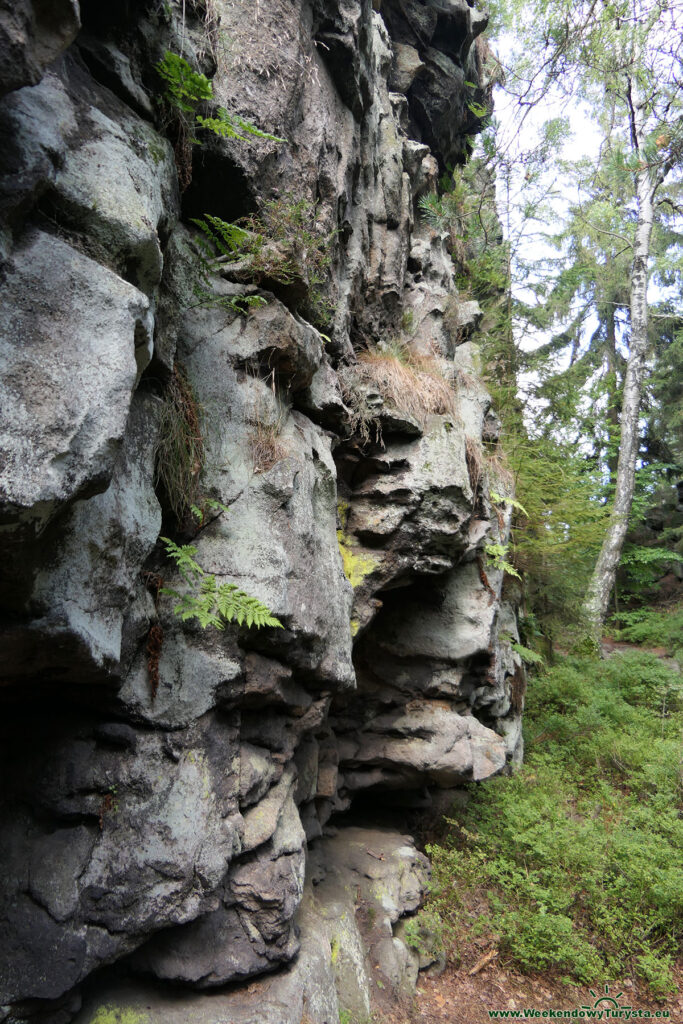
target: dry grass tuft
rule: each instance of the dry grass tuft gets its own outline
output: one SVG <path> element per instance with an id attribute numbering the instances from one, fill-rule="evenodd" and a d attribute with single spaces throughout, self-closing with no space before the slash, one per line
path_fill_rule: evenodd
<path id="1" fill-rule="evenodd" d="M 249 435 L 249 441 L 253 464 L 255 473 L 266 472 L 285 456 L 286 451 L 279 439 L 279 431 L 277 425 L 257 422 L 254 428 Z"/>
<path id="2" fill-rule="evenodd" d="M 480 443 L 468 435 L 465 440 L 465 447 L 466 461 L 469 479 L 473 494 L 476 495 L 485 470 L 485 461 L 483 452 Z"/>
<path id="3" fill-rule="evenodd" d="M 452 383 L 445 378 L 435 357 L 418 355 L 410 350 L 406 344 L 396 343 L 383 350 L 365 351 L 358 354 L 356 364 L 344 369 L 340 375 L 344 399 L 354 412 L 352 427 L 365 443 L 370 440 L 373 429 L 376 441 L 382 442 L 377 410 L 368 400 L 368 393 L 376 392 L 385 404 L 413 418 L 424 428 L 430 415 L 439 414 L 456 415 L 456 396 Z"/>
<path id="4" fill-rule="evenodd" d="M 515 477 L 506 460 L 506 455 L 499 446 L 496 450 L 487 453 L 486 458 L 488 467 L 490 471 L 490 475 L 504 487 L 509 490 L 513 488 L 515 483 Z"/>
<path id="5" fill-rule="evenodd" d="M 180 364 L 176 363 L 165 393 L 161 411 L 156 456 L 155 485 L 162 485 L 168 505 L 180 528 L 191 521 L 191 506 L 199 504 L 199 480 L 205 458 L 205 447 L 202 426 L 202 411 L 192 386 L 185 371 Z"/>

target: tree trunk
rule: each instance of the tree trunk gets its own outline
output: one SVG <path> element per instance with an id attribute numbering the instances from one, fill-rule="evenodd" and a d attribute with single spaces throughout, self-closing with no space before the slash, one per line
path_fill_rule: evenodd
<path id="1" fill-rule="evenodd" d="M 608 404 L 606 414 L 608 426 L 608 440 L 607 463 L 610 476 L 610 483 L 615 485 L 618 465 L 618 453 L 613 447 L 619 434 L 619 415 L 616 335 L 616 304 L 610 304 L 607 309 L 606 318 L 606 354 L 610 381 L 608 387 Z"/>
<path id="2" fill-rule="evenodd" d="M 634 492 L 639 433 L 639 417 L 647 351 L 648 306 L 647 302 L 648 262 L 654 214 L 654 200 L 657 182 L 643 154 L 644 130 L 644 100 L 640 97 L 635 80 L 629 83 L 632 141 L 639 163 L 636 176 L 637 221 L 630 285 L 630 316 L 631 326 L 629 352 L 625 377 L 621 415 L 621 433 L 614 502 L 606 534 L 588 589 L 583 608 L 583 614 L 592 639 L 599 642 L 628 526 L 628 520 Z"/>

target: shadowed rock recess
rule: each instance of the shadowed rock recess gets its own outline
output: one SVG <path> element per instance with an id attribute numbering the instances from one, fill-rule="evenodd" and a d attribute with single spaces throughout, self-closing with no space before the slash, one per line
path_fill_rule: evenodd
<path id="1" fill-rule="evenodd" d="M 417 202 L 448 166 L 464 161 L 490 93 L 480 35 L 486 17 L 462 0 L 109 0 L 19 0 L 1 5 L 0 302 L 0 563 L 3 791 L 0 830 L 0 1021 L 45 1024 L 219 1024 L 332 1024 L 344 1009 L 361 1021 L 374 1006 L 409 993 L 424 962 L 403 940 L 402 919 L 417 911 L 428 881 L 428 864 L 407 832 L 419 813 L 446 807 L 453 787 L 492 775 L 521 754 L 522 667 L 510 644 L 517 636 L 514 610 L 501 595 L 503 573 L 487 564 L 485 545 L 506 541 L 510 506 L 490 500 L 506 486 L 495 474 L 496 420 L 477 372 L 476 303 L 457 300 L 447 240 L 418 217 Z M 272 199 L 286 230 L 297 201 L 323 245 L 322 274 L 249 274 L 226 261 L 222 276 L 202 286 L 193 218 L 264 216 Z M 208 627 L 179 619 L 163 586 L 183 586 L 159 539 L 194 545 L 202 568 L 267 603 L 284 628 Z M 154 68 L 169 50 L 212 80 L 214 102 L 277 137 L 236 140 L 201 130 L 195 145 L 160 99 L 165 86 Z M 398 339 L 450 396 L 442 412 L 416 407 L 357 371 Z M 161 468 L 169 416 L 187 420 L 189 407 L 204 436 L 186 466 L 182 511 Z M 261 296 L 263 303 L 239 310 L 238 296 Z"/>

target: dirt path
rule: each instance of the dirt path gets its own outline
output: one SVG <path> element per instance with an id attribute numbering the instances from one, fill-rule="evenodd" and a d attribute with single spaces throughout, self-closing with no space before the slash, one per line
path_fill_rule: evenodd
<path id="1" fill-rule="evenodd" d="M 683 960 L 678 963 L 676 970 L 677 992 L 662 1002 L 657 1002 L 636 979 L 627 978 L 615 981 L 605 994 L 605 986 L 583 987 L 565 984 L 556 976 L 545 975 L 525 976 L 513 970 L 498 958 L 472 977 L 469 972 L 477 961 L 471 957 L 472 962 L 457 969 L 449 967 L 441 976 L 431 978 L 424 976 L 420 979 L 413 1004 L 382 1019 L 383 1024 L 489 1024 L 489 1010 L 522 1011 L 526 1008 L 538 1010 L 577 1010 L 607 1007 L 614 1010 L 614 1003 L 607 1001 L 615 996 L 618 1007 L 646 1010 L 655 1018 L 655 1012 L 668 1011 L 668 1019 L 676 1024 L 683 1024 Z"/>

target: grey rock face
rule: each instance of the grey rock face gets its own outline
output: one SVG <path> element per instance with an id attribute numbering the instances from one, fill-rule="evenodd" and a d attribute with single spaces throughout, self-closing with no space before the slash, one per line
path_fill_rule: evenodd
<path id="1" fill-rule="evenodd" d="M 135 598 L 141 596 L 140 570 L 155 545 L 161 525 L 160 508 L 152 487 L 157 402 L 140 394 L 133 399 L 121 453 L 114 469 L 112 482 L 105 492 L 87 501 L 75 502 L 64 521 L 59 543 L 51 561 L 42 565 L 36 576 L 32 597 L 33 604 L 43 612 L 31 622 L 30 633 L 34 638 L 41 637 L 41 645 L 49 644 L 50 675 L 69 678 L 74 662 L 59 656 L 59 646 L 66 640 L 77 643 L 84 659 L 93 669 L 116 672 L 125 654 L 126 613 Z M 26 675 L 35 670 L 35 661 L 26 651 L 21 670 Z M 48 660 L 43 648 L 40 661 Z"/>
<path id="2" fill-rule="evenodd" d="M 478 103 L 490 101 L 481 73 L 480 55 L 473 43 L 487 25 L 488 17 L 462 0 L 446 3 L 430 0 L 423 4 L 390 0 L 382 5 L 382 15 L 396 44 L 395 83 L 406 84 L 411 118 L 411 135 L 428 144 L 438 158 L 442 167 L 455 162 L 464 151 L 463 136 L 477 130 L 477 118 L 468 110 L 464 80 L 481 82 L 485 89 L 476 91 L 475 97 Z"/>
<path id="3" fill-rule="evenodd" d="M 39 81 L 45 69 L 74 39 L 80 27 L 79 4 L 77 0 L 17 0 L 17 2 L 3 3 L 0 13 L 0 64 L 2 68 L 0 79 L 0 95 L 28 84 L 33 84 Z"/>
<path id="4" fill-rule="evenodd" d="M 6 515 L 43 526 L 61 505 L 90 491 L 104 490 L 110 480 L 125 428 L 132 392 L 139 370 L 147 364 L 151 353 L 151 324 L 148 299 L 137 289 L 55 237 L 31 231 L 17 249 L 5 276 L 3 309 L 0 324 L 3 349 L 0 366 L 3 379 L 4 413 L 2 440 L 3 463 L 0 496 Z"/>
<path id="5" fill-rule="evenodd" d="M 142 982 L 115 984 L 87 1002 L 77 1024 L 93 1024 L 105 1009 L 142 1014 L 146 1024 L 184 1024 L 188 1019 L 203 1024 L 298 1024 L 306 1015 L 313 1024 L 323 1024 L 338 1019 L 342 1010 L 361 1018 L 368 1013 L 375 993 L 379 992 L 386 1006 L 397 996 L 410 994 L 417 975 L 417 958 L 395 933 L 401 918 L 417 908 L 427 887 L 428 864 L 408 836 L 389 831 L 352 828 L 319 844 L 309 869 L 316 883 L 308 882 L 296 919 L 301 935 L 301 948 L 295 963 L 286 971 L 257 978 L 248 986 L 211 994 L 210 1000 L 195 994 L 175 993 L 172 998 Z M 204 944 L 199 955 L 210 957 L 210 946 Z M 223 963 L 230 962 L 232 953 L 226 948 Z M 236 931 L 237 943 L 243 941 Z"/>
<path id="6" fill-rule="evenodd" d="M 478 374 L 475 303 L 457 302 L 447 239 L 421 221 L 416 199 L 434 188 L 443 164 L 462 157 L 477 126 L 468 104 L 489 102 L 476 39 L 484 19 L 464 2 L 372 0 L 262 0 L 255 20 L 234 0 L 207 5 L 83 5 L 85 30 L 78 35 L 78 4 L 33 0 L 0 9 L 0 54 L 13 55 L 0 112 L 0 382 L 4 423 L 0 431 L 2 724 L 0 749 L 8 782 L 1 814 L 0 1020 L 67 1024 L 77 1011 L 80 983 L 110 964 L 128 978 L 87 1004 L 78 1024 L 129 1008 L 145 1020 L 302 1024 L 370 1013 L 373 991 L 392 999 L 411 990 L 420 964 L 400 937 L 399 923 L 423 898 L 428 867 L 409 839 L 396 833 L 329 827 L 354 801 L 420 803 L 466 780 L 486 778 L 519 756 L 523 669 L 509 642 L 516 636 L 514 610 L 501 599 L 502 576 L 486 563 L 485 543 L 505 540 L 509 519 L 492 505 L 489 489 L 502 490 L 482 456 L 481 439 L 495 440 L 497 422 Z M 325 238 L 329 265 L 317 284 L 304 255 L 288 276 L 224 261 L 206 278 L 192 219 L 209 214 L 232 221 L 279 197 L 286 226 L 295 231 L 297 202 L 307 229 Z M 373 393 L 383 444 L 361 441 L 343 382 L 359 348 L 378 348 L 400 338 L 454 391 L 451 412 L 423 417 Z M 163 87 L 154 67 L 166 51 L 182 52 L 211 78 L 216 102 L 286 140 L 230 140 L 197 130 L 202 142 L 192 148 L 172 112 L 156 102 Z M 189 593 L 192 585 L 163 554 L 163 537 L 192 545 L 203 571 L 262 600 L 283 625 L 256 631 L 236 623 L 208 630 L 178 616 L 167 587 Z M 185 477 L 187 511 L 175 518 L 161 461 L 167 424 L 173 368 L 190 382 L 185 406 L 200 425 L 203 448 Z M 167 997 L 159 985 L 186 986 Z M 262 304 L 238 311 L 245 297 Z"/>
<path id="7" fill-rule="evenodd" d="M 505 745 L 497 734 L 481 725 L 476 719 L 460 716 L 441 704 L 431 701 L 418 702 L 413 701 L 408 711 L 391 712 L 374 718 L 356 740 L 348 740 L 340 742 L 340 758 L 342 762 L 346 787 L 351 790 L 380 786 L 399 789 L 422 785 L 426 781 L 446 788 L 470 780 L 478 781 L 499 771 L 505 764 Z"/>
<path id="8" fill-rule="evenodd" d="M 6 941 L 20 954 L 3 960 L 2 1003 L 22 998 L 49 999 L 61 995 L 99 964 L 112 961 L 139 945 L 151 929 L 187 921 L 216 905 L 215 892 L 240 844 L 237 810 L 237 767 L 232 763 L 235 729 L 210 716 L 167 742 L 163 734 L 85 720 L 72 724 L 59 715 L 35 737 L 33 754 L 28 753 L 25 732 L 5 736 L 3 746 L 6 773 L 23 750 L 24 771 L 9 788 L 2 831 L 5 892 L 11 896 L 2 907 Z M 40 794 L 41 825 L 28 819 L 17 807 L 36 791 Z"/>
<path id="9" fill-rule="evenodd" d="M 251 857 L 244 859 L 231 871 L 217 909 L 182 928 L 168 930 L 150 942 L 133 961 L 139 970 L 152 973 L 159 978 L 189 983 L 199 988 L 214 988 L 239 979 L 273 970 L 292 959 L 300 949 L 293 927 L 293 919 L 303 893 L 305 859 L 303 847 L 305 838 L 292 796 L 292 772 L 275 787 L 284 793 L 284 801 L 264 800 L 246 816 L 243 837 L 243 850 L 248 851 L 255 846 L 260 847 Z M 269 801 L 279 807 L 266 806 Z"/>

